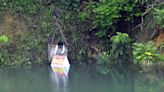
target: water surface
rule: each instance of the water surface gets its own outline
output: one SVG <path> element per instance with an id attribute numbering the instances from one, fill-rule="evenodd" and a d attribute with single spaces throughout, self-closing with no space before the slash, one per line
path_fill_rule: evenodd
<path id="1" fill-rule="evenodd" d="M 143 78 L 144 79 L 137 80 L 132 77 L 128 76 L 129 77 L 122 77 L 121 75 L 105 76 L 98 74 L 100 73 L 91 72 L 84 68 L 72 68 L 71 66 L 68 76 L 64 76 L 55 74 L 49 67 L 36 67 L 38 68 L 22 69 L 2 69 L 0 72 L 0 92 L 164 92 L 163 87 L 164 89 L 164 82 L 162 79 L 154 82 L 154 81 L 147 80 Z"/>

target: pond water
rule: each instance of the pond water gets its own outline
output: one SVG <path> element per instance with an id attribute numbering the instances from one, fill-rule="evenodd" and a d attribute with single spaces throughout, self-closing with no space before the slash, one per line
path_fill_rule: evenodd
<path id="1" fill-rule="evenodd" d="M 23 69 L 1 69 L 0 74 L 0 92 L 164 92 L 164 82 L 162 79 L 158 81 L 154 82 L 149 80 L 143 79 L 137 81 L 132 77 L 121 77 L 121 75 L 113 76 L 107 77 L 109 76 L 103 76 L 98 73 L 91 72 L 84 68 L 70 68 L 68 76 L 56 76 L 49 67 L 35 67 L 37 68 Z"/>

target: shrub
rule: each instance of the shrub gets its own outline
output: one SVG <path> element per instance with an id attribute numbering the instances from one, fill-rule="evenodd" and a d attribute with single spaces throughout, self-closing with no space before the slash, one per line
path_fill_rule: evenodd
<path id="1" fill-rule="evenodd" d="M 0 35 L 0 43 L 2 44 L 7 43 L 9 39 L 8 38 L 6 35 L 2 35 L 1 37 Z"/>
<path id="2" fill-rule="evenodd" d="M 131 40 L 128 35 L 129 34 L 117 32 L 116 35 L 111 38 L 111 43 L 113 44 L 109 45 L 110 47 L 109 51 L 103 52 L 99 54 L 97 64 L 98 64 L 97 68 L 100 73 L 105 74 L 109 73 L 111 68 L 113 68 L 119 71 L 120 72 L 122 72 L 128 68 L 127 66 L 131 66 L 129 65 L 131 64 L 133 60 L 132 61 L 131 44 Z"/>
<path id="3" fill-rule="evenodd" d="M 150 41 L 146 44 L 138 43 L 134 43 L 133 46 L 133 54 L 135 61 L 134 59 L 135 63 L 137 63 L 144 62 L 148 64 L 157 63 L 159 61 L 163 61 L 164 60 L 162 56 L 161 56 L 159 52 L 155 46 L 155 44 L 151 41 Z"/>
<path id="4" fill-rule="evenodd" d="M 97 31 L 99 32 L 97 34 L 101 37 L 105 36 L 105 33 L 106 35 L 108 29 L 112 30 L 110 31 L 115 31 L 115 28 L 117 24 L 120 20 L 128 21 L 132 21 L 133 19 L 133 17 L 137 16 L 137 17 L 142 15 L 141 9 L 140 8 L 141 2 L 137 0 L 133 1 L 127 0 L 100 0 L 100 2 L 98 2 L 95 4 L 93 4 L 92 11 L 91 16 L 92 14 L 92 22 L 94 26 L 93 26 L 94 28 L 97 27 L 101 29 L 101 31 Z M 104 32 L 101 32 L 102 31 Z"/>
<path id="5" fill-rule="evenodd" d="M 121 33 L 117 32 L 117 35 L 113 36 L 111 39 L 112 45 L 111 43 L 110 56 L 111 57 L 113 62 L 114 62 L 114 64 L 122 66 L 127 65 L 131 64 L 129 63 L 132 62 L 132 55 L 131 50 L 132 52 L 131 45 L 131 40 L 128 35 L 129 34 L 123 33 Z"/>

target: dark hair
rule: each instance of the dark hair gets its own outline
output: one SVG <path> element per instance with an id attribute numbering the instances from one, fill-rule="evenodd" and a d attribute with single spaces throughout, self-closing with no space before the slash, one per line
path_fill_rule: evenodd
<path id="1" fill-rule="evenodd" d="M 64 42 L 60 41 L 58 42 L 58 46 L 63 46 L 64 44 Z"/>

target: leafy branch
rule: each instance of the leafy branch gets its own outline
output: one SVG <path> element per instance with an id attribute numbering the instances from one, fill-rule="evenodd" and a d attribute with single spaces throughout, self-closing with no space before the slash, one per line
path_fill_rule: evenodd
<path id="1" fill-rule="evenodd" d="M 164 3 L 164 2 L 163 2 L 156 4 L 156 3 L 149 5 L 148 5 L 146 10 L 141 16 L 141 23 L 136 26 L 133 28 L 131 29 L 134 30 L 138 28 L 140 28 L 141 31 L 143 31 L 144 17 L 147 15 L 152 14 L 154 19 L 155 18 L 157 17 L 155 15 L 156 13 L 158 17 L 162 17 L 163 15 L 163 14 L 162 10 L 164 9 L 158 9 L 158 7 L 162 6 Z M 159 21 L 163 20 L 159 18 L 155 20 L 157 20 L 157 21 L 157 24 L 161 24 L 160 25 L 162 24 L 158 23 L 158 21 Z M 148 27 L 149 25 L 151 22 L 151 20 L 149 24 L 148 22 Z M 153 10 L 153 14 L 152 12 Z M 161 10 L 162 11 L 160 11 L 160 10 Z M 164 26 L 162 26 L 162 27 L 163 27 Z"/>

